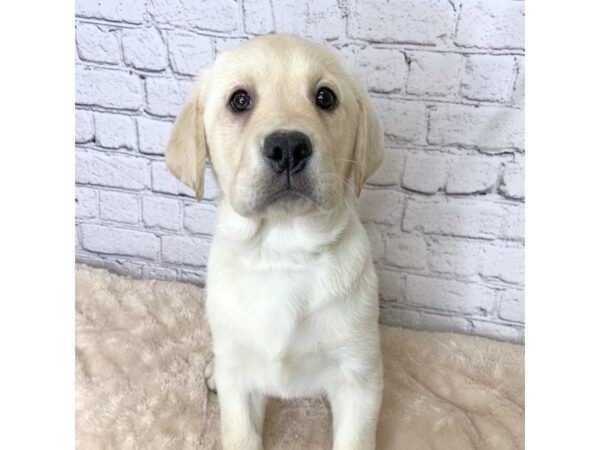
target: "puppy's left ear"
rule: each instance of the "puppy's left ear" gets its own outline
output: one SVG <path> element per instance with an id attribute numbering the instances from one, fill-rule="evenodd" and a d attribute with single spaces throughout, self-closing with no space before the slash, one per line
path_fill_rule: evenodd
<path id="1" fill-rule="evenodd" d="M 380 165 L 383 157 L 383 131 L 376 113 L 364 87 L 357 82 L 356 87 L 359 112 L 358 126 L 353 159 L 355 168 L 354 174 L 355 190 L 356 197 L 359 197 L 363 186 L 367 180 L 371 177 Z"/>
<path id="2" fill-rule="evenodd" d="M 201 86 L 197 86 L 187 100 L 174 123 L 165 157 L 167 167 L 175 177 L 195 191 L 196 196 L 200 201 L 203 197 L 205 161 L 207 154 L 207 148 L 203 123 L 203 106 L 201 102 Z"/>

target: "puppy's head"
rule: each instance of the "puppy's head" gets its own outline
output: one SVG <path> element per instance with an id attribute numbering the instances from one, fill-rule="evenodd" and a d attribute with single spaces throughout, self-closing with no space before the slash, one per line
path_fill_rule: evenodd
<path id="1" fill-rule="evenodd" d="M 335 55 L 321 46 L 290 35 L 268 35 L 255 38 L 240 46 L 221 55 L 201 80 L 183 108 L 175 123 L 166 155 L 167 166 L 181 181 L 194 189 L 198 198 L 203 198 L 204 160 L 209 156 L 223 196 L 240 215 L 251 216 L 278 211 L 300 215 L 315 210 L 332 210 L 341 200 L 346 187 L 352 189 L 358 197 L 364 183 L 379 166 L 382 156 L 382 131 L 366 92 L 358 80 L 344 68 Z"/>

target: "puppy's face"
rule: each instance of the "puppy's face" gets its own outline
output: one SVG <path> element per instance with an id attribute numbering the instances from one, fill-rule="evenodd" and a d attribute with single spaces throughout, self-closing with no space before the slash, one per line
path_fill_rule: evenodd
<path id="1" fill-rule="evenodd" d="M 204 159 L 208 152 L 222 193 L 239 215 L 250 216 L 279 212 L 301 214 L 316 210 L 331 210 L 341 201 L 343 193 L 353 177 L 353 188 L 358 195 L 366 178 L 372 174 L 380 163 L 382 150 L 381 129 L 364 90 L 355 78 L 345 70 L 335 56 L 324 48 L 293 36 L 269 35 L 254 39 L 220 56 L 190 98 L 176 122 L 167 154 L 167 164 L 176 176 L 196 189 L 197 195 L 201 196 Z"/>

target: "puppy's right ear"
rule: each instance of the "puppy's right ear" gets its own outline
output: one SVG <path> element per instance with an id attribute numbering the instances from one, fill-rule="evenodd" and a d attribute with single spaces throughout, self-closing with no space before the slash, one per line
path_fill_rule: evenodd
<path id="1" fill-rule="evenodd" d="M 165 158 L 167 166 L 174 176 L 195 191 L 196 196 L 200 201 L 203 197 L 205 161 L 207 154 L 207 149 L 203 121 L 203 108 L 201 102 L 201 89 L 199 85 L 186 101 L 173 126 Z"/>

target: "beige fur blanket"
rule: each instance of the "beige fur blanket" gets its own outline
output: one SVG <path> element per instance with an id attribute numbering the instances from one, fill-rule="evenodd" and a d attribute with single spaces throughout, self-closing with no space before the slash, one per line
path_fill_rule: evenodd
<path id="1" fill-rule="evenodd" d="M 204 317 L 202 289 L 189 284 L 131 279 L 112 274 L 104 270 L 78 265 L 76 271 L 76 441 L 78 449 L 219 449 L 219 416 L 217 395 L 208 392 L 203 379 L 203 370 L 210 353 L 210 336 Z M 522 346 L 448 333 L 417 332 L 399 328 L 382 327 L 382 341 L 385 363 L 385 391 L 378 432 L 378 449 L 428 450 L 519 449 L 524 448 L 524 350 Z M 323 399 L 303 399 L 290 402 L 274 400 L 269 403 L 264 433 L 265 448 L 270 449 L 294 450 L 329 449 L 331 444 L 330 413 Z"/>

